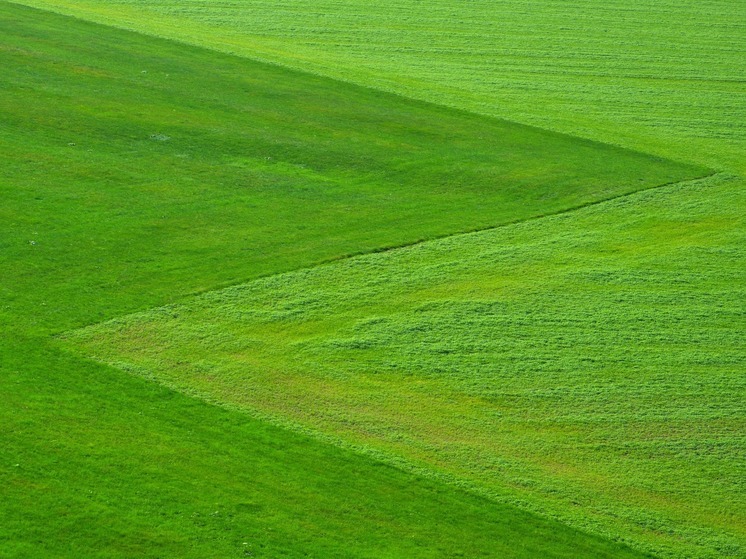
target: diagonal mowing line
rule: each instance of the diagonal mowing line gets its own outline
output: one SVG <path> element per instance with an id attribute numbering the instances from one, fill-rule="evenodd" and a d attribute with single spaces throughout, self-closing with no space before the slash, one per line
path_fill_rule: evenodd
<path id="1" fill-rule="evenodd" d="M 385 253 L 420 245 L 438 240 L 495 230 L 565 214 L 613 201 L 634 196 L 644 192 L 659 190 L 670 186 L 692 184 L 716 177 L 726 180 L 733 180 L 740 177 L 731 173 L 720 171 L 714 171 L 706 175 L 682 181 L 674 181 L 639 189 L 631 192 L 620 194 L 555 211 L 548 212 L 495 225 L 454 232 L 399 244 L 386 246 L 367 251 L 361 251 L 324 259 L 313 265 L 293 268 L 280 272 L 260 275 L 245 281 L 235 282 L 219 285 L 201 290 L 194 291 L 176 299 L 174 303 L 199 295 L 236 286 L 249 284 L 259 280 L 317 268 L 368 255 Z M 76 330 L 90 325 L 84 325 L 73 329 Z M 131 314 L 127 312 L 124 316 Z"/>
<path id="2" fill-rule="evenodd" d="M 620 148 L 628 152 L 650 156 L 654 154 L 621 144 L 587 138 L 569 133 L 492 115 L 444 103 L 438 103 L 386 89 L 313 71 L 290 64 L 223 49 L 211 44 L 150 32 L 138 27 L 98 19 L 78 13 L 71 13 L 59 8 L 41 7 L 18 0 L 0 0 L 0 2 L 56 15 L 100 26 L 132 33 L 145 37 L 149 37 L 179 45 L 183 45 L 250 61 L 332 81 L 350 85 L 362 89 L 376 92 L 426 105 L 438 107 L 459 113 L 466 114 L 567 138 L 578 139 L 594 144 Z M 487 227 L 473 231 L 492 229 Z M 712 175 L 707 175 L 699 178 L 706 178 Z M 661 186 L 667 186 L 673 182 Z"/>

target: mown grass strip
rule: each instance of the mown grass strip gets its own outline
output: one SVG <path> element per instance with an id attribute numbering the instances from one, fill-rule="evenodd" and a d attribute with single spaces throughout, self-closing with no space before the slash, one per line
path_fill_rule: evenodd
<path id="1" fill-rule="evenodd" d="M 470 557 L 640 557 L 629 549 L 399 471 L 181 395 L 50 347 L 49 333 L 168 300 L 192 291 L 395 242 L 410 241 L 468 219 L 447 217 L 461 199 L 474 201 L 495 184 L 459 182 L 472 171 L 452 172 L 440 155 L 467 151 L 476 141 L 474 131 L 497 131 L 481 119 L 195 49 L 0 3 L 0 262 L 0 426 L 0 479 L 4 489 L 0 510 L 0 556 L 15 557 L 437 557 L 460 553 Z M 434 215 L 410 206 L 429 187 Z M 474 147 L 475 161 L 494 162 L 492 147 Z M 671 164 L 629 154 L 658 170 Z M 693 170 L 671 166 L 661 176 Z M 607 186 L 624 183 L 610 171 Z"/>
<path id="2" fill-rule="evenodd" d="M 0 481 L 3 489 L 0 504 L 0 558 L 160 558 L 201 559 L 206 557 L 439 559 L 443 557 L 640 559 L 644 556 L 616 544 L 573 531 L 564 526 L 398 470 L 365 458 L 180 394 L 122 372 L 70 356 L 38 340 L 0 338 L 0 389 L 4 397 L 0 406 Z"/>

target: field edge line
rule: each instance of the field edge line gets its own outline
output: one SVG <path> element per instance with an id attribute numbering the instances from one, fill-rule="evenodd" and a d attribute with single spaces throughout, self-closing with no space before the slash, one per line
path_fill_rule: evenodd
<path id="1" fill-rule="evenodd" d="M 678 185 L 685 185 L 689 183 L 697 183 L 718 177 L 724 181 L 737 180 L 741 176 L 725 171 L 713 171 L 705 175 L 680 181 L 673 181 L 603 198 L 552 212 L 548 212 L 495 225 L 491 225 L 424 238 L 408 242 L 376 248 L 371 250 L 349 253 L 321 260 L 314 264 L 299 267 L 280 272 L 259 275 L 246 281 L 232 282 L 191 292 L 178 298 L 171 303 L 154 307 L 146 307 L 148 309 L 169 306 L 190 298 L 225 289 L 250 284 L 257 281 L 327 266 L 353 259 L 405 249 L 440 240 L 492 231 L 571 213 L 606 203 L 640 194 Z M 62 335 L 66 332 L 84 328 L 101 322 L 97 322 L 60 332 L 54 336 Z M 139 312 L 147 309 L 140 309 L 120 316 L 125 316 Z"/>
<path id="2" fill-rule="evenodd" d="M 671 162 L 681 165 L 708 168 L 703 165 L 662 156 L 620 144 L 597 140 L 560 131 L 550 128 L 546 128 L 484 113 L 472 111 L 451 105 L 439 103 L 372 86 L 349 80 L 339 78 L 265 58 L 250 56 L 183 39 L 147 32 L 142 29 L 98 21 L 47 7 L 43 8 L 16 0 L 0 0 L 3 3 L 76 20 L 82 22 L 107 28 L 123 31 L 172 43 L 249 61 L 331 81 L 362 89 L 395 97 L 406 101 L 447 110 L 460 114 L 503 123 L 590 144 L 623 150 L 627 152 Z"/>

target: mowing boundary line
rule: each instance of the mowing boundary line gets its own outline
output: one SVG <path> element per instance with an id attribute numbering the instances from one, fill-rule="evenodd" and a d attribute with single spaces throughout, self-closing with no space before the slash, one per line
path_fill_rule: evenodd
<path id="1" fill-rule="evenodd" d="M 537 516 L 558 521 L 571 528 L 592 536 L 605 538 L 611 541 L 624 544 L 644 553 L 651 553 L 650 549 L 638 547 L 637 542 L 600 530 L 594 531 L 571 524 L 559 516 L 525 501 L 513 499 L 473 482 L 467 481 L 453 474 L 435 471 L 430 468 L 418 465 L 405 458 L 365 445 L 349 442 L 341 437 L 278 415 L 261 411 L 252 407 L 226 402 L 198 390 L 183 390 L 172 388 L 149 376 L 136 374 L 173 390 L 202 400 L 217 406 L 249 415 L 251 417 L 294 432 L 301 433 L 321 442 L 365 456 L 399 470 L 456 487 L 469 493 L 494 502 L 513 506 Z M 672 186 L 698 185 L 711 179 L 729 182 L 739 177 L 726 173 L 712 173 L 700 178 L 670 183 L 644 189 L 540 217 L 534 217 L 512 223 L 465 233 L 461 233 L 439 237 L 442 239 L 500 229 L 509 225 L 516 225 L 554 216 L 566 214 L 616 200 Z M 256 279 L 232 286 L 246 285 L 269 277 L 282 276 L 333 264 L 349 259 L 362 258 L 375 254 L 404 249 L 431 241 L 423 240 L 403 246 L 389 248 L 384 250 L 355 255 Z M 63 351 L 68 351 L 78 356 L 98 362 L 88 354 L 64 343 L 62 339 L 65 333 L 54 336 L 55 341 Z M 177 300 L 166 306 L 177 305 L 185 299 L 201 294 L 228 289 L 233 286 L 207 290 Z M 108 366 L 117 366 L 107 362 Z"/>
<path id="2" fill-rule="evenodd" d="M 312 265 L 292 268 L 282 272 L 259 275 L 247 281 L 228 283 L 205 289 L 191 292 L 174 300 L 171 304 L 199 295 L 232 287 L 248 284 L 261 279 L 265 279 L 328 265 L 358 257 L 383 253 L 416 246 L 433 241 L 494 230 L 578 211 L 582 209 L 647 192 L 665 188 L 671 186 L 695 183 L 716 177 L 726 180 L 738 180 L 740 176 L 724 171 L 713 171 L 705 175 L 682 181 L 675 181 L 651 186 L 578 205 L 553 212 L 549 212 L 496 225 L 488 226 L 421 239 L 396 245 L 387 246 L 372 250 L 352 253 L 322 260 Z M 96 323 L 90 323 L 79 328 L 84 328 Z M 134 313 L 127 313 L 123 316 Z"/>

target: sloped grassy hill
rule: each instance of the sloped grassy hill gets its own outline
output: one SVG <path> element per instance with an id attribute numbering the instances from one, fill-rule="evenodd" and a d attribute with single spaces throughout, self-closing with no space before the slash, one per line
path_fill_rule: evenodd
<path id="1" fill-rule="evenodd" d="M 465 113 L 188 46 L 112 30 L 3 4 L 3 88 L 0 100 L 0 163 L 2 170 L 3 281 L 0 290 L 12 317 L 36 308 L 34 322 L 73 323 L 76 315 L 88 320 L 201 290 L 357 253 L 541 215 L 644 188 L 706 174 L 706 169 Z"/>
<path id="2" fill-rule="evenodd" d="M 4 76 L 0 86 L 0 189 L 0 293 L 0 360 L 3 500 L 0 506 L 0 555 L 10 557 L 203 557 L 207 556 L 326 557 L 440 557 L 444 555 L 538 557 L 638 557 L 638 552 L 435 481 L 423 479 L 253 419 L 238 411 L 226 411 L 60 349 L 50 336 L 72 328 L 181 298 L 189 293 L 349 254 L 558 210 L 655 184 L 701 175 L 705 169 L 495 121 L 5 3 L 0 3 L 0 54 Z M 464 155 L 459 168 L 448 155 Z"/>
<path id="3" fill-rule="evenodd" d="M 682 160 L 743 170 L 746 147 L 746 105 L 744 95 L 746 68 L 746 14 L 742 2 L 729 0 L 660 0 L 645 2 L 633 0 L 512 0 L 456 2 L 452 0 L 381 0 L 373 4 L 364 0 L 226 0 L 219 2 L 193 0 L 23 0 L 28 3 L 256 58 L 262 58 L 418 98 L 631 147 Z"/>
<path id="4" fill-rule="evenodd" d="M 337 436 L 339 440 L 404 457 L 414 463 L 470 482 L 490 494 L 548 513 L 576 526 L 613 536 L 671 557 L 741 557 L 746 549 L 744 476 L 746 377 L 746 315 L 742 303 L 746 297 L 744 191 L 731 177 L 718 177 L 649 191 L 565 214 L 268 278 L 108 322 L 66 335 L 66 340 L 104 362 L 213 401 L 263 413 Z"/>
<path id="5" fill-rule="evenodd" d="M 573 133 L 731 172 L 548 220 L 458 239 L 260 282 L 185 303 L 179 313 L 151 311 L 80 335 L 102 358 L 225 403 L 271 413 L 280 423 L 311 425 L 339 438 L 460 479 L 490 494 L 671 556 L 739 556 L 743 551 L 743 349 L 742 198 L 746 139 L 744 12 L 733 2 L 622 3 L 591 0 L 566 3 L 332 2 L 305 3 L 26 0 L 88 18 L 268 60 L 463 108 Z M 456 551 L 459 536 L 475 545 L 463 554 L 503 553 L 494 542 L 510 540 L 515 555 L 630 553 L 550 523 L 532 537 L 532 521 L 485 526 L 460 513 L 475 503 L 438 484 L 392 504 L 402 515 L 375 540 L 386 483 L 412 485 L 412 478 L 377 478 L 364 466 L 355 475 L 380 480 L 361 488 L 344 476 L 350 457 L 213 407 L 190 424 L 178 412 L 203 405 L 49 347 L 48 334 L 225 284 L 349 254 L 550 212 L 639 188 L 635 158 L 683 180 L 706 172 L 599 146 L 281 71 L 120 34 L 5 6 L 2 23 L 9 80 L 3 82 L 4 183 L 3 321 L 16 335 L 3 342 L 9 455 L 25 458 L 7 467 L 15 497 L 4 508 L 14 553 L 142 553 L 202 556 L 216 545 L 233 553 L 230 526 L 248 526 L 258 546 L 291 556 L 309 551 L 328 556 L 359 540 L 353 553 L 398 556 Z M 223 434 L 270 453 L 263 439 L 309 448 L 310 462 L 261 461 L 254 471 L 273 471 L 249 505 L 237 498 L 255 479 L 232 485 L 247 446 L 225 461 L 227 476 L 207 487 L 216 455 L 232 445 Z M 325 507 L 307 507 L 318 495 L 288 505 L 287 479 L 319 480 L 314 452 L 323 453 Z M 436 541 L 437 526 L 452 522 L 423 512 L 439 507 L 432 491 L 448 493 L 455 529 Z M 349 522 L 330 513 L 368 492 L 374 495 Z M 474 514 L 507 519 L 513 511 L 481 502 Z M 126 439 L 136 412 L 149 418 L 136 440 Z M 155 359 L 129 338 L 157 344 L 165 351 Z M 181 458 L 176 470 L 153 468 L 172 452 Z M 243 427 L 199 430 L 227 416 Z M 83 520 L 87 526 L 74 543 L 63 537 Z M 141 447 L 149 439 L 166 441 L 160 454 Z M 231 502 L 225 522 L 220 508 L 205 514 L 212 502 Z M 172 479 L 204 493 L 170 491 Z M 309 533 L 323 534 L 294 546 L 282 543 Z M 571 166 L 602 176 L 587 183 Z M 464 536 L 470 525 L 495 539 Z M 497 197 L 485 210 L 477 200 L 487 192 Z M 492 193 L 491 179 L 515 187 Z M 418 531 L 410 547 L 399 528 Z M 167 84 L 177 59 L 179 82 Z M 151 476 L 148 493 L 133 485 Z M 246 114 L 246 94 L 251 95 L 256 111 Z M 337 213 L 317 214 L 342 199 Z M 99 465 L 106 476 L 80 474 Z M 203 72 L 206 62 L 224 71 Z M 278 233 L 276 222 L 295 224 Z M 189 367 L 191 378 L 172 375 Z"/>
<path id="6" fill-rule="evenodd" d="M 0 408 L 3 499 L 0 505 L 0 558 L 88 557 L 92 558 L 317 557 L 437 558 L 447 556 L 484 557 L 640 558 L 641 554 L 526 513 L 399 470 L 251 418 L 242 413 L 224 410 L 114 369 L 55 350 L 39 338 L 4 337 L 0 343 L 0 388 L 4 396 Z"/>

